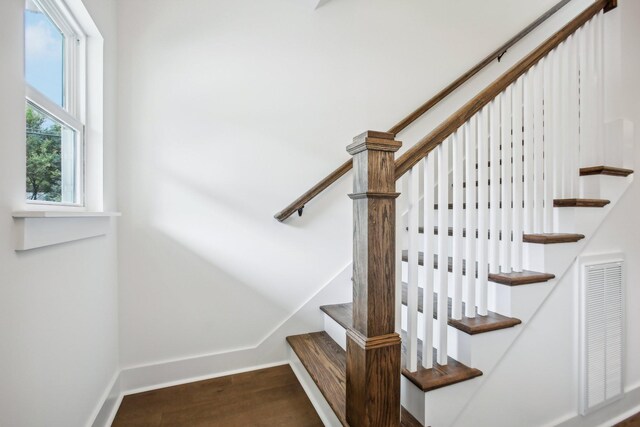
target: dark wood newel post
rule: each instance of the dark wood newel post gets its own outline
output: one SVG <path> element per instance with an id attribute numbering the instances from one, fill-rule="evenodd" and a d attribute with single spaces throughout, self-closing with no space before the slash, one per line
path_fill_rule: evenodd
<path id="1" fill-rule="evenodd" d="M 353 157 L 354 179 L 354 193 L 349 196 L 353 199 L 354 240 L 353 255 L 353 325 L 347 332 L 346 413 L 347 421 L 351 427 L 395 427 L 400 425 L 400 408 L 401 340 L 395 329 L 395 200 L 398 195 L 395 191 L 395 171 L 394 154 L 401 146 L 391 133 L 368 131 L 356 137 L 347 150 Z"/>

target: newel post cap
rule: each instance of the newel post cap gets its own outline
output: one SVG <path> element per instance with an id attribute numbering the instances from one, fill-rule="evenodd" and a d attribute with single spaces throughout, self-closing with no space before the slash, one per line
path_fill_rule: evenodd
<path id="1" fill-rule="evenodd" d="M 395 136 L 393 133 L 373 131 L 369 130 L 355 137 L 352 144 L 347 147 L 347 151 L 351 156 L 366 150 L 393 152 L 398 150 L 402 146 L 402 142 L 394 140 Z"/>

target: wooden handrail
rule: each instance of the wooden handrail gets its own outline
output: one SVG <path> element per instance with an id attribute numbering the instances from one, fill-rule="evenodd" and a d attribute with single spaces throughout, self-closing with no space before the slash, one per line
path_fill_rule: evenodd
<path id="1" fill-rule="evenodd" d="M 538 18 L 523 30 L 462 75 L 392 127 L 388 132 L 395 136 L 465 83 L 496 59 L 500 60 L 505 53 L 514 45 L 572 0 L 562 0 Z M 320 181 L 281 211 L 274 215 L 277 220 L 282 222 L 296 212 L 300 214 L 307 203 L 352 169 L 352 160 L 350 159 Z M 610 0 L 610 3 L 614 3 L 618 0 Z"/>
<path id="2" fill-rule="evenodd" d="M 612 5 L 612 0 L 598 0 L 568 24 L 544 42 L 530 54 L 515 65 L 451 116 L 445 121 L 396 160 L 396 179 L 398 179 L 427 155 L 460 127 L 533 66 L 603 9 L 607 10 Z"/>

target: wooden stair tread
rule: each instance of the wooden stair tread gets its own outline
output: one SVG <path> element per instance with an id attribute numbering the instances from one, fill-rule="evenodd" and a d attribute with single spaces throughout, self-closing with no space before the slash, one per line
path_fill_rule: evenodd
<path id="1" fill-rule="evenodd" d="M 523 242 L 526 243 L 546 244 L 565 243 L 574 243 L 585 238 L 584 234 L 564 233 L 542 233 L 538 234 L 523 234 Z M 453 236 L 453 227 L 448 227 L 448 236 Z M 439 231 L 438 226 L 434 226 L 434 235 L 439 235 Z M 424 235 L 424 227 L 419 227 L 419 233 Z M 466 228 L 462 228 L 462 233 L 463 237 L 466 237 Z M 499 238 L 502 239 L 502 233 L 500 232 Z M 478 232 L 476 229 L 476 239 L 478 236 Z M 490 238 L 490 232 L 487 237 Z"/>
<path id="2" fill-rule="evenodd" d="M 520 319 L 508 317 L 489 311 L 486 317 L 478 315 L 474 318 L 469 318 L 464 316 L 459 320 L 451 319 L 451 313 L 452 301 L 449 297 L 448 308 L 448 325 L 468 334 L 472 335 L 510 328 L 522 323 Z M 342 327 L 346 329 L 352 326 L 352 303 L 344 303 L 340 304 L 326 305 L 319 308 Z M 418 287 L 418 310 L 424 313 L 422 299 L 423 289 Z M 403 284 L 402 301 L 402 305 L 407 305 L 407 291 L 406 284 Z M 437 320 L 437 293 L 434 297 L 433 318 Z M 463 310 L 464 312 L 465 303 L 463 303 Z"/>
<path id="3" fill-rule="evenodd" d="M 342 327 L 346 329 L 353 327 L 352 308 L 352 303 L 343 303 L 339 304 L 325 305 L 320 307 L 320 311 L 321 310 L 335 321 Z"/>
<path id="4" fill-rule="evenodd" d="M 409 371 L 406 367 L 405 360 L 406 348 L 405 344 L 408 339 L 406 332 L 402 330 L 402 374 L 421 390 L 426 392 L 468 380 L 475 378 L 484 374 L 480 370 L 466 366 L 452 358 L 448 357 L 447 365 L 440 365 L 435 362 L 437 356 L 435 347 L 433 350 L 433 368 L 428 369 L 422 368 L 422 343 L 420 339 L 417 340 L 418 358 L 417 371 L 413 372 Z"/>
<path id="5" fill-rule="evenodd" d="M 483 374 L 479 370 L 470 368 L 454 359 L 449 357 L 448 365 L 444 366 L 434 364 L 434 368 L 430 369 L 423 369 L 420 362 L 418 371 L 412 373 L 404 368 L 403 363 L 403 374 L 418 387 L 423 391 L 427 391 L 442 387 L 476 377 Z M 345 303 L 343 304 L 330 305 L 321 307 L 321 310 L 331 317 L 344 328 L 350 328 L 352 325 L 352 303 Z M 402 331 L 402 337 L 403 343 L 402 347 L 403 359 L 406 352 L 405 343 L 407 339 L 406 331 Z M 418 354 L 419 360 L 421 360 L 422 348 L 422 343 L 418 339 Z"/>
<path id="6" fill-rule="evenodd" d="M 599 175 L 603 175 L 625 177 L 635 172 L 633 170 L 616 167 L 606 166 L 596 166 L 594 167 L 586 167 L 580 169 L 580 176 Z"/>
<path id="7" fill-rule="evenodd" d="M 509 286 L 517 286 L 529 284 L 546 282 L 555 278 L 555 275 L 546 273 L 542 273 L 524 270 L 525 271 L 520 272 L 489 274 L 489 280 L 498 283 Z"/>
<path id="8" fill-rule="evenodd" d="M 522 272 L 502 273 L 488 275 L 488 280 L 494 282 L 510 286 L 515 286 L 549 281 L 556 277 L 553 274 L 543 273 L 524 270 Z M 424 265 L 424 252 L 418 252 L 418 262 L 420 266 Z M 453 272 L 452 257 L 448 257 L 448 272 Z M 408 260 L 408 251 L 404 250 L 402 252 L 402 261 L 407 262 Z M 466 276 L 466 260 L 463 260 L 462 265 L 462 274 Z M 438 269 L 438 256 L 434 254 L 434 269 Z"/>
<path id="9" fill-rule="evenodd" d="M 476 317 L 470 318 L 463 315 L 462 319 L 457 320 L 451 318 L 452 308 L 452 299 L 448 297 L 448 325 L 468 334 L 472 335 L 489 332 L 502 329 L 510 328 L 522 323 L 519 319 L 504 316 L 494 312 L 488 311 L 487 316 L 479 316 L 476 309 Z M 407 306 L 408 296 L 408 285 L 403 282 L 402 293 L 402 304 Z M 423 308 L 423 288 L 418 287 L 418 310 L 424 313 Z M 434 293 L 434 301 L 432 313 L 434 319 L 437 319 L 437 304 L 439 295 Z M 464 301 L 462 304 L 462 311 L 465 312 L 466 304 Z"/>
<path id="10" fill-rule="evenodd" d="M 554 207 L 599 207 L 597 208 L 603 207 L 609 204 L 610 202 L 609 200 L 601 199 L 588 199 L 572 198 L 567 199 L 554 199 Z"/>
<path id="11" fill-rule="evenodd" d="M 346 419 L 346 352 L 324 331 L 287 337 L 287 342 L 296 354 L 342 424 L 348 426 Z M 401 407 L 401 427 L 423 427 L 404 407 Z"/>
<path id="12" fill-rule="evenodd" d="M 294 351 L 340 421 L 346 426 L 345 400 L 346 388 L 346 352 L 325 332 L 311 333 L 287 337 L 287 342 Z"/>
<path id="13" fill-rule="evenodd" d="M 554 207 L 603 207 L 610 203 L 610 200 L 600 199 L 590 199 L 572 198 L 567 199 L 554 199 Z M 453 203 L 448 203 L 447 208 L 449 210 L 453 210 Z M 439 210 L 439 205 L 434 203 L 434 210 Z M 467 209 L 466 203 L 462 203 L 462 209 L 465 210 Z M 492 204 L 488 203 L 486 208 L 490 209 Z M 476 201 L 475 209 L 478 209 L 479 205 Z M 501 210 L 502 206 L 502 202 L 500 202 L 499 207 Z"/>
<path id="14" fill-rule="evenodd" d="M 529 243 L 544 244 L 574 243 L 579 241 L 585 238 L 585 235 L 581 234 L 567 233 L 543 233 L 539 234 L 523 234 L 523 242 Z"/>

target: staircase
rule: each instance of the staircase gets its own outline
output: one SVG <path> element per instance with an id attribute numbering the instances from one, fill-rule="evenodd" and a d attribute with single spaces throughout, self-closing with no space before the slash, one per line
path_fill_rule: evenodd
<path id="1" fill-rule="evenodd" d="M 326 426 L 455 426 L 456 419 L 531 320 L 631 182 L 633 170 L 597 164 L 605 142 L 603 32 L 604 13 L 616 2 L 596 2 L 396 160 L 395 153 L 401 146 L 394 133 L 368 131 L 357 137 L 347 150 L 353 155 L 354 187 L 354 299 L 320 307 L 324 317 L 324 330 L 287 338 L 293 368 Z"/>

